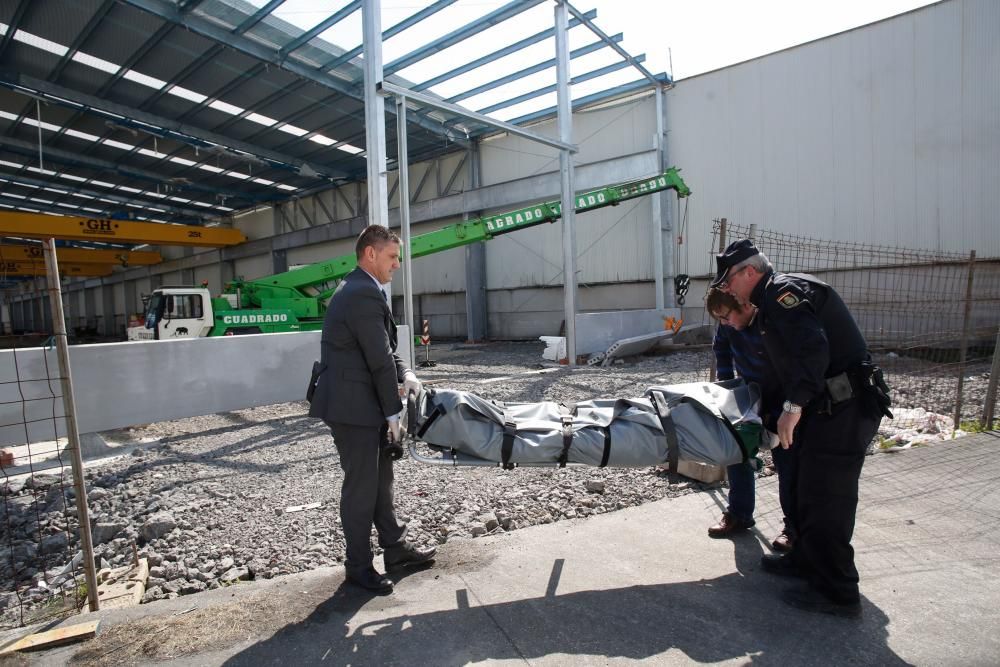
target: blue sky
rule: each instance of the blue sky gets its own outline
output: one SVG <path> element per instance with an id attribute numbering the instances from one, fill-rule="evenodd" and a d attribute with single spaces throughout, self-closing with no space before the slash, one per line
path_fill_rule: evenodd
<path id="1" fill-rule="evenodd" d="M 633 55 L 646 54 L 645 66 L 653 73 L 670 72 L 679 80 L 892 16 L 934 2 L 927 0 L 578 0 L 572 4 L 580 11 L 597 9 L 596 24 L 607 34 L 624 33 L 623 46 Z M 554 2 L 544 2 L 515 18 L 403 70 L 401 76 L 418 83 L 553 25 Z M 383 59 L 385 64 L 506 4 L 509 0 L 462 0 L 383 44 Z M 550 39 L 432 89 L 446 97 L 552 57 L 555 47 Z M 348 0 L 288 0 L 273 14 L 306 30 L 347 4 Z M 493 103 L 555 82 L 554 68 L 460 102 L 467 107 L 478 111 Z M 361 42 L 361 11 L 357 11 L 322 35 L 328 40 L 347 49 Z M 381 0 L 383 29 L 431 4 L 433 0 Z M 640 78 L 631 68 L 573 87 L 574 98 Z M 570 73 L 575 77 L 618 60 L 609 49 L 573 60 Z M 554 93 L 490 114 L 507 120 L 554 104 Z M 584 46 L 597 38 L 584 27 L 570 31 L 570 48 Z M 267 0 L 250 0 L 257 6 Z"/>

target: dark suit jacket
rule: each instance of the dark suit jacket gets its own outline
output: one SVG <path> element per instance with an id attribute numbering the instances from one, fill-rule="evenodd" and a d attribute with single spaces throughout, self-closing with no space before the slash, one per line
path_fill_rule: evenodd
<path id="1" fill-rule="evenodd" d="M 330 423 L 339 423 L 360 426 L 381 426 L 389 416 L 399 413 L 403 405 L 398 394 L 398 387 L 407 368 L 396 353 L 397 339 L 396 327 L 389 308 L 380 289 L 369 275 L 360 268 L 356 268 L 343 281 L 329 302 L 321 337 L 321 363 L 325 368 L 317 383 L 309 414 Z"/>

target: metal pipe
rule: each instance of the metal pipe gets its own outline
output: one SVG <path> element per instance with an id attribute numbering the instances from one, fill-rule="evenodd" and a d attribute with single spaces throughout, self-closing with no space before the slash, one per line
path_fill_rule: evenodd
<path id="1" fill-rule="evenodd" d="M 564 149 L 560 153 L 561 203 L 563 242 L 564 311 L 567 361 L 570 366 L 576 365 L 576 289 L 577 285 L 576 268 L 575 209 L 574 177 L 571 150 Z M 554 12 L 557 62 L 557 77 L 558 123 L 560 140 L 567 145 L 572 144 L 572 118 L 569 70 L 568 23 L 568 1 L 557 0 Z"/>
<path id="2" fill-rule="evenodd" d="M 579 20 L 606 43 L 630 64 L 634 67 L 647 79 L 655 85 L 660 84 L 656 77 L 638 62 L 623 48 L 615 42 L 583 14 L 573 7 L 568 5 L 568 10 Z M 557 0 L 557 4 L 564 4 L 564 0 Z"/>
<path id="3" fill-rule="evenodd" d="M 994 350 L 989 380 L 986 395 L 982 423 L 983 427 L 989 430 L 993 430 L 993 423 L 997 392 L 998 382 L 1000 379 L 1000 329 L 998 329 L 997 337 Z"/>
<path id="4" fill-rule="evenodd" d="M 450 112 L 462 117 L 470 119 L 482 124 L 562 150 L 567 150 L 575 153 L 579 149 L 575 145 L 552 139 L 506 122 L 494 119 L 490 117 L 426 94 L 401 87 L 383 80 L 377 87 L 377 91 L 383 94 L 400 95 L 405 96 L 426 106 Z"/>
<path id="5" fill-rule="evenodd" d="M 377 94 L 377 89 L 383 79 L 382 62 L 381 23 L 381 0 L 364 0 L 363 13 L 364 92 L 368 203 L 368 225 L 375 224 L 388 225 L 388 218 L 386 158 L 384 97 Z"/>
<path id="6" fill-rule="evenodd" d="M 84 475 L 80 440 L 75 411 L 75 403 L 66 330 L 58 270 L 55 239 L 49 239 L 43 245 L 47 274 L 47 286 L 59 367 L 68 446 L 71 456 L 75 496 L 83 562 L 90 611 L 99 611 L 98 585 Z"/>
<path id="7" fill-rule="evenodd" d="M 970 323 L 976 252 L 972 250 L 969 257 L 963 323 L 960 347 L 960 361 L 958 371 L 958 382 L 956 391 L 955 408 L 953 419 L 953 433 L 960 428 L 961 411 L 963 395 L 964 375 L 966 367 L 967 348 Z"/>
<path id="8" fill-rule="evenodd" d="M 402 233 L 404 285 L 404 318 L 409 330 L 411 341 L 415 331 L 414 323 L 412 269 L 412 254 L 411 245 L 408 172 L 408 147 L 406 98 L 399 95 L 396 99 L 397 103 L 398 188 L 400 225 Z M 410 351 L 409 367 L 414 369 L 415 363 L 413 344 L 408 347 Z"/>
<path id="9" fill-rule="evenodd" d="M 665 252 L 663 229 L 663 210 L 670 208 L 663 205 L 666 197 L 665 193 L 653 194 L 652 203 L 653 237 L 653 245 L 655 304 L 657 311 L 665 308 L 664 279 L 670 274 L 665 274 L 664 256 Z M 658 84 L 655 90 L 656 133 L 654 139 L 654 145 L 658 167 L 658 172 L 662 173 L 664 168 L 663 153 L 662 89 Z M 672 253 L 668 253 L 672 257 Z"/>

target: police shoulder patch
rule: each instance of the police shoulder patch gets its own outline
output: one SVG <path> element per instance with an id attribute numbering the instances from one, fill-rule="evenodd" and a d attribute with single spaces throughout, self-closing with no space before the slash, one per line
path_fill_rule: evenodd
<path id="1" fill-rule="evenodd" d="M 789 309 L 797 306 L 803 301 L 796 294 L 789 290 L 790 291 L 785 291 L 778 295 L 777 300 L 778 303 L 785 308 Z"/>

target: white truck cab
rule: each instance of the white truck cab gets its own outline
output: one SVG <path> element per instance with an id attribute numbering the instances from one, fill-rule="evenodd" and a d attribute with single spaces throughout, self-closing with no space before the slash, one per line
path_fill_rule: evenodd
<path id="1" fill-rule="evenodd" d="M 207 289 L 191 287 L 167 287 L 155 289 L 148 302 L 143 325 L 127 328 L 127 341 L 150 340 L 165 340 L 183 338 L 195 338 L 208 336 L 214 326 L 214 316 L 210 294 Z"/>

